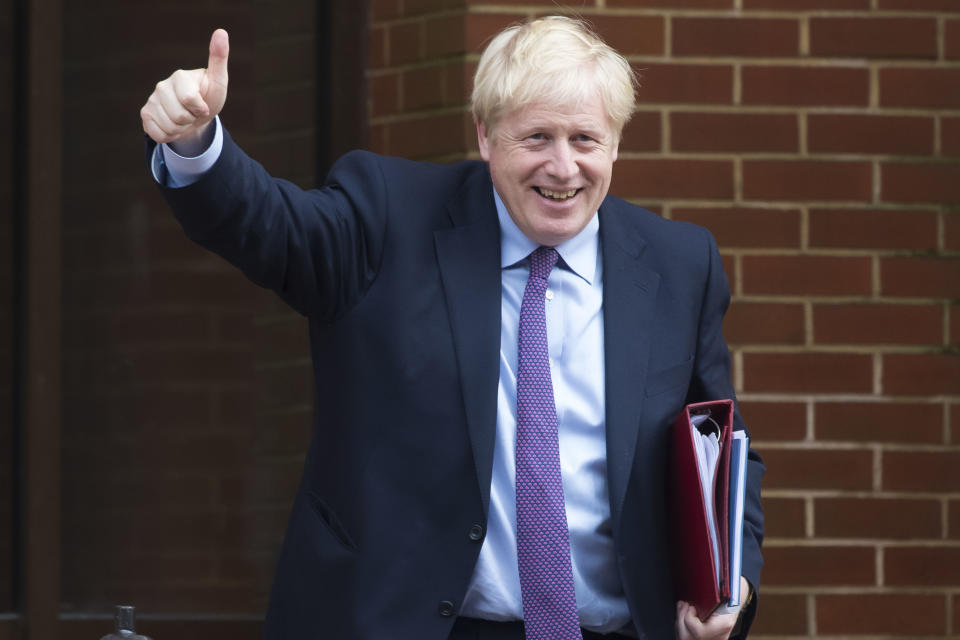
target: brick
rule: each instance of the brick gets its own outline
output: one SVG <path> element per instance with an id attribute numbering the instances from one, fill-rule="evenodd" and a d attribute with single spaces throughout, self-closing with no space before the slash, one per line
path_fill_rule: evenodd
<path id="1" fill-rule="evenodd" d="M 731 199 L 733 195 L 733 162 L 726 160 L 647 159 L 621 158 L 614 165 L 611 193 L 621 197 L 648 198 L 688 198 Z"/>
<path id="2" fill-rule="evenodd" d="M 388 142 L 389 128 L 387 125 L 379 124 L 372 124 L 369 126 L 368 139 L 369 150 L 375 153 L 384 154 L 389 154 L 389 140 Z"/>
<path id="3" fill-rule="evenodd" d="M 806 427 L 807 423 L 806 404 L 798 402 L 772 401 L 749 401 L 741 400 L 739 405 L 742 416 L 754 439 L 784 441 L 799 441 L 806 439 Z"/>
<path id="4" fill-rule="evenodd" d="M 883 295 L 892 296 L 946 298 L 960 298 L 960 258 L 952 257 L 933 258 L 913 257 L 892 257 L 880 259 L 881 277 L 881 290 Z"/>
<path id="5" fill-rule="evenodd" d="M 864 449 L 851 450 L 815 449 L 776 449 L 760 447 L 767 469 L 764 479 L 764 486 L 768 489 L 791 489 L 814 490 L 820 489 L 839 490 L 867 490 L 872 488 L 872 467 L 873 455 L 871 451 Z"/>
<path id="6" fill-rule="evenodd" d="M 210 315 L 194 309 L 183 310 L 175 309 L 140 308 L 116 312 L 75 312 L 71 314 L 71 321 L 64 324 L 63 331 L 64 345 L 81 345 L 85 348 L 110 348 L 122 345 L 205 345 L 212 337 Z"/>
<path id="7" fill-rule="evenodd" d="M 797 56 L 799 51 L 799 26 L 797 21 L 792 19 L 721 18 L 675 17 L 672 21 L 672 52 L 674 56 L 749 56 L 778 57 Z"/>
<path id="8" fill-rule="evenodd" d="M 954 621 L 960 620 L 960 595 L 954 595 L 952 599 L 952 615 Z"/>
<path id="9" fill-rule="evenodd" d="M 795 295 L 869 295 L 872 289 L 871 262 L 867 257 L 812 256 L 761 256 L 747 255 L 742 257 L 742 282 L 744 294 Z"/>
<path id="10" fill-rule="evenodd" d="M 873 585 L 876 581 L 874 555 L 874 549 L 866 547 L 835 546 L 795 546 L 791 547 L 769 546 L 764 548 L 764 585 L 769 586 L 787 585 L 792 586 L 816 586 Z"/>
<path id="11" fill-rule="evenodd" d="M 945 21 L 945 57 L 950 60 L 960 59 L 960 19 L 949 19 Z"/>
<path id="12" fill-rule="evenodd" d="M 929 345 L 938 346 L 943 343 L 943 314 L 941 305 L 852 304 L 816 304 L 813 309 L 814 343 L 819 344 L 866 344 Z"/>
<path id="13" fill-rule="evenodd" d="M 370 16 L 372 21 L 377 22 L 398 17 L 402 15 L 399 0 L 372 0 L 370 7 Z"/>
<path id="14" fill-rule="evenodd" d="M 879 72 L 880 105 L 884 107 L 910 107 L 955 109 L 960 107 L 960 69 L 928 67 L 915 67 L 903 68 L 896 67 L 892 68 L 881 68 Z"/>
<path id="15" fill-rule="evenodd" d="M 301 144 L 314 144 L 313 135 L 302 135 L 303 127 L 313 127 L 316 116 L 316 87 L 305 83 L 264 89 L 257 97 L 257 102 L 254 106 L 255 112 L 254 123 L 258 131 L 267 134 L 301 135 Z"/>
<path id="16" fill-rule="evenodd" d="M 940 404 L 900 402 L 867 402 L 845 401 L 841 402 L 818 402 L 815 406 L 815 429 L 816 439 L 822 441 L 842 441 L 934 444 L 943 442 L 943 414 Z"/>
<path id="17" fill-rule="evenodd" d="M 69 426 L 80 417 L 97 415 L 97 419 L 83 425 L 83 431 L 88 437 L 122 433 L 131 437 L 137 437 L 141 431 L 161 430 L 169 434 L 184 430 L 194 431 L 209 423 L 212 417 L 210 393 L 196 387 L 176 389 L 164 388 L 139 388 L 127 390 L 116 389 L 102 392 L 92 389 L 74 379 L 65 378 L 63 401 L 64 416 L 78 416 L 74 419 L 68 418 L 64 438 L 69 435 Z"/>
<path id="18" fill-rule="evenodd" d="M 399 109 L 399 76 L 393 73 L 370 77 L 368 82 L 370 111 L 370 116 L 375 118 L 386 115 L 397 113 Z"/>
<path id="19" fill-rule="evenodd" d="M 780 635 L 807 636 L 808 632 L 807 625 L 807 600 L 806 595 L 763 593 L 763 607 L 758 609 L 756 618 L 750 630 L 757 636 Z"/>
<path id="20" fill-rule="evenodd" d="M 960 346 L 960 305 L 952 304 L 949 308 L 949 320 L 948 327 L 949 335 L 948 346 L 955 347 Z"/>
<path id="21" fill-rule="evenodd" d="M 658 152 L 662 150 L 662 135 L 661 116 L 660 112 L 648 111 L 640 111 L 635 114 L 623 130 L 620 146 L 620 152 Z"/>
<path id="22" fill-rule="evenodd" d="M 426 55 L 427 59 L 465 53 L 466 16 L 460 13 L 425 19 L 425 39 Z"/>
<path id="23" fill-rule="evenodd" d="M 950 404 L 949 408 L 950 432 L 949 443 L 955 444 L 960 443 L 960 404 Z"/>
<path id="24" fill-rule="evenodd" d="M 257 362 L 276 366 L 281 363 L 308 361 L 310 354 L 308 324 L 304 317 L 295 313 L 286 313 L 280 316 L 273 316 L 268 322 L 258 318 L 253 322 L 244 322 L 245 317 L 228 314 L 218 314 L 217 323 L 218 338 L 229 344 L 232 341 L 257 345 Z"/>
<path id="25" fill-rule="evenodd" d="M 467 6 L 476 5 L 516 5 L 516 0 L 448 0 L 452 6 L 456 6 L 459 4 L 466 4 Z M 556 7 L 556 3 L 551 0 L 524 0 L 524 5 L 536 6 L 539 5 L 551 5 Z"/>
<path id="26" fill-rule="evenodd" d="M 179 384 L 202 383 L 216 380 L 223 384 L 243 382 L 250 375 L 252 363 L 248 353 L 242 350 L 230 348 L 167 347 L 148 351 L 140 349 L 124 353 L 114 350 L 110 352 L 86 352 L 64 360 L 63 374 L 66 379 L 87 380 L 90 385 L 108 385 L 159 383 L 175 379 Z"/>
<path id="27" fill-rule="evenodd" d="M 678 208 L 673 208 L 671 217 L 676 220 L 682 220 L 708 227 L 721 247 L 800 248 L 800 217 L 799 210 L 738 207 L 724 208 Z"/>
<path id="28" fill-rule="evenodd" d="M 955 203 L 960 202 L 960 164 L 952 163 L 883 163 L 881 167 L 882 187 L 882 199 L 887 202 L 911 202 Z"/>
<path id="29" fill-rule="evenodd" d="M 469 115 L 460 113 L 438 115 L 429 115 L 414 119 L 396 122 L 389 125 L 389 154 L 415 159 L 436 157 L 443 154 L 462 153 L 466 150 L 466 139 L 468 135 L 472 138 L 474 129 Z"/>
<path id="30" fill-rule="evenodd" d="M 264 427 L 257 430 L 253 450 L 254 455 L 272 459 L 286 458 L 291 459 L 301 459 L 309 447 L 309 435 L 312 422 L 311 402 L 308 398 L 301 408 L 288 410 L 278 413 L 264 413 L 260 419 Z M 287 466 L 290 486 L 290 495 L 295 494 L 299 473 Z M 276 491 L 279 495 L 284 495 L 282 491 L 278 491 L 276 487 L 261 487 L 259 491 L 266 494 L 262 500 L 269 501 L 270 494 Z M 257 482 L 248 480 L 249 485 Z M 228 489 L 222 493 L 231 493 Z"/>
<path id="31" fill-rule="evenodd" d="M 611 46 L 624 56 L 641 55 L 663 55 L 665 48 L 665 32 L 664 19 L 659 16 L 629 16 L 621 15 L 613 16 L 595 15 L 589 17 L 589 21 L 594 27 L 598 34 Z"/>
<path id="32" fill-rule="evenodd" d="M 945 235 L 944 249 L 951 251 L 960 251 L 960 213 L 946 213 L 943 215 L 944 225 L 944 237 Z"/>
<path id="33" fill-rule="evenodd" d="M 82 462 L 68 459 L 67 466 L 72 472 L 70 482 L 64 484 L 62 497 L 65 504 L 72 505 L 84 500 L 92 504 L 108 495 L 119 504 L 149 504 L 151 509 L 164 510 L 214 508 L 216 478 L 205 470 L 195 471 L 177 470 L 161 471 L 154 474 L 145 474 L 135 469 L 116 469 L 98 470 L 86 468 Z M 100 522 L 92 525 L 88 520 L 88 526 L 100 526 Z"/>
<path id="34" fill-rule="evenodd" d="M 743 194 L 745 199 L 796 201 L 812 200 L 817 201 L 869 201 L 872 197 L 872 184 L 873 168 L 868 162 L 744 160 L 743 165 Z"/>
<path id="35" fill-rule="evenodd" d="M 945 156 L 960 156 L 960 118 L 956 117 L 943 117 L 941 120 L 941 136 L 940 140 L 941 148 L 941 154 Z"/>
<path id="36" fill-rule="evenodd" d="M 448 106 L 453 105 L 469 105 L 472 88 L 473 78 L 476 71 L 477 63 L 459 61 L 444 66 L 444 104 Z"/>
<path id="37" fill-rule="evenodd" d="M 728 343 L 732 345 L 782 344 L 803 344 L 805 339 L 803 306 L 798 304 L 734 302 L 724 319 L 724 335 Z"/>
<path id="38" fill-rule="evenodd" d="M 311 402 L 313 387 L 312 369 L 310 363 L 305 361 L 296 366 L 273 368 L 265 375 L 258 376 L 260 384 L 258 391 L 258 406 L 267 411 L 299 406 Z"/>
<path id="39" fill-rule="evenodd" d="M 731 65 L 671 64 L 644 63 L 632 65 L 639 78 L 640 86 L 638 93 L 639 102 L 646 104 L 663 103 L 686 104 L 733 104 L 733 71 Z"/>
<path id="40" fill-rule="evenodd" d="M 808 119 L 808 148 L 811 152 L 888 154 L 893 155 L 932 155 L 934 147 L 934 122 L 932 117 L 855 115 L 841 114 L 809 114 Z"/>
<path id="41" fill-rule="evenodd" d="M 954 0 L 879 0 L 879 4 L 878 8 L 882 10 L 927 11 L 934 11 L 953 12 L 960 11 L 960 8 Z"/>
<path id="42" fill-rule="evenodd" d="M 761 9 L 791 11 L 818 10 L 847 10 L 870 9 L 870 0 L 743 0 L 743 9 Z"/>
<path id="43" fill-rule="evenodd" d="M 835 393 L 866 393 L 872 391 L 872 359 L 867 355 L 809 352 L 805 353 L 744 353 L 744 392 Z"/>
<path id="44" fill-rule="evenodd" d="M 794 107 L 805 106 L 867 106 L 869 101 L 869 72 L 864 68 L 831 67 L 770 66 L 746 66 L 742 70 L 742 103 L 749 105 L 781 105 Z"/>
<path id="45" fill-rule="evenodd" d="M 885 354 L 883 361 L 883 393 L 894 395 L 921 395 L 960 394 L 960 354 L 954 353 L 944 354 Z"/>
<path id="46" fill-rule="evenodd" d="M 389 27 L 389 64 L 394 66 L 414 62 L 423 59 L 422 47 L 423 29 L 423 23 L 418 21 L 395 24 Z"/>
<path id="47" fill-rule="evenodd" d="M 811 248 L 899 249 L 932 250 L 937 249 L 938 225 L 936 212 L 919 210 L 859 209 L 811 209 L 809 213 L 809 243 Z"/>
<path id="48" fill-rule="evenodd" d="M 956 586 L 960 575 L 960 547 L 889 547 L 884 550 L 885 584 L 892 586 L 917 586 L 927 588 L 935 586 Z"/>
<path id="49" fill-rule="evenodd" d="M 480 53 L 489 43 L 496 34 L 511 25 L 521 23 L 522 19 L 514 14 L 471 13 L 466 16 L 465 25 L 465 38 L 462 42 L 462 46 L 465 47 L 464 52 Z"/>
<path id="50" fill-rule="evenodd" d="M 771 538 L 781 537 L 786 538 L 801 538 L 806 537 L 805 522 L 805 500 L 798 498 L 778 498 L 764 497 L 763 501 L 764 515 L 764 532 L 766 537 Z"/>
<path id="51" fill-rule="evenodd" d="M 810 21 L 810 52 L 811 56 L 869 58 L 916 58 L 937 59 L 937 45 L 936 20 L 932 18 L 917 18 L 813 17 Z"/>
<path id="52" fill-rule="evenodd" d="M 960 539 L 960 499 L 948 500 L 948 515 L 947 526 L 948 538 L 955 539 Z"/>
<path id="53" fill-rule="evenodd" d="M 443 105 L 443 68 L 438 65 L 408 70 L 402 73 L 402 102 L 401 106 L 403 111 L 414 111 L 439 107 Z"/>
<path id="54" fill-rule="evenodd" d="M 798 124 L 795 116 L 783 114 L 676 112 L 670 115 L 671 150 L 684 152 L 797 152 L 799 148 Z"/>
<path id="55" fill-rule="evenodd" d="M 426 13 L 440 11 L 446 8 L 456 6 L 449 0 L 404 0 L 403 5 L 404 12 L 406 16 L 420 15 Z"/>
<path id="56" fill-rule="evenodd" d="M 931 499 L 868 498 L 817 498 L 814 502 L 814 513 L 815 533 L 816 537 L 874 539 L 939 539 L 942 531 L 940 501 Z"/>
<path id="57" fill-rule="evenodd" d="M 214 575 L 215 560 L 212 554 L 205 553 L 194 550 L 165 552 L 161 554 L 135 551 L 123 552 L 116 550 L 109 554 L 87 553 L 85 548 L 71 548 L 67 542 L 63 553 L 66 564 L 65 570 L 74 575 L 83 575 L 96 576 L 96 583 L 120 584 L 146 580 L 146 576 L 176 576 L 175 581 L 181 581 L 186 584 L 200 584 L 209 583 Z M 130 567 L 137 567 L 136 576 L 131 580 Z M 126 540 L 128 546 L 135 537 L 132 533 Z M 207 522 L 198 520 L 197 527 L 201 527 Z M 166 578 L 167 586 L 172 586 L 170 578 Z M 225 538 L 231 537 L 224 531 Z"/>
<path id="58" fill-rule="evenodd" d="M 946 633 L 946 614 L 945 599 L 943 595 L 913 594 L 879 594 L 823 594 L 816 597 L 817 627 L 818 634 L 831 635 L 861 634 L 894 635 L 938 635 Z M 903 615 L 908 610 L 910 615 Z"/>
<path id="59" fill-rule="evenodd" d="M 960 475 L 957 471 L 960 464 L 960 452 L 952 451 L 887 451 L 883 452 L 882 485 L 884 489 L 898 491 L 930 491 L 955 492 L 960 490 Z"/>
<path id="60" fill-rule="evenodd" d="M 647 8 L 684 9 L 718 9 L 733 8 L 733 0 L 607 0 L 606 6 L 610 7 Z"/>

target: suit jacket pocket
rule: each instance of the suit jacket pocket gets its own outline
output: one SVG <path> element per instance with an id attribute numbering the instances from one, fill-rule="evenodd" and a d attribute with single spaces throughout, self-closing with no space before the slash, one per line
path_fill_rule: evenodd
<path id="1" fill-rule="evenodd" d="M 645 396 L 651 397 L 681 386 L 688 386 L 694 361 L 693 355 L 684 362 L 659 370 L 648 375 Z"/>
<path id="2" fill-rule="evenodd" d="M 358 548 L 346 528 L 331 507 L 318 495 L 312 491 L 308 491 L 307 496 L 312 509 L 320 519 L 334 538 L 346 549 L 353 552 L 357 551 Z"/>

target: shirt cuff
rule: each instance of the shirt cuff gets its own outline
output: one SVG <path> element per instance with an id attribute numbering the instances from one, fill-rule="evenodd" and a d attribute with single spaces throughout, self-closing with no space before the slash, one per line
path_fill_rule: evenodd
<path id="1" fill-rule="evenodd" d="M 162 154 L 162 162 L 166 170 L 166 182 L 168 187 L 182 187 L 187 186 L 199 180 L 215 163 L 221 154 L 223 145 L 223 134 L 219 116 L 215 116 L 215 126 L 214 137 L 209 147 L 202 153 L 195 157 L 188 157 L 182 156 L 173 151 L 168 144 L 158 145 L 155 154 Z"/>

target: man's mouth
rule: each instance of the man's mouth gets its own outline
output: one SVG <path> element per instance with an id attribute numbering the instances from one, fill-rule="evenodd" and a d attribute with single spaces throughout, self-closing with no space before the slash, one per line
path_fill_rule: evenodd
<path id="1" fill-rule="evenodd" d="M 581 189 L 574 189 L 562 191 L 556 191 L 547 189 L 540 187 L 534 187 L 538 194 L 550 200 L 561 202 L 569 199 L 575 196 Z"/>

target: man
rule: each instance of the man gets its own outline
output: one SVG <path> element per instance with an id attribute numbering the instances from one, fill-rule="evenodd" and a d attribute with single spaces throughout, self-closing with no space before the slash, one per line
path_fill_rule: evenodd
<path id="1" fill-rule="evenodd" d="M 226 100 L 228 40 L 222 29 L 212 34 L 208 68 L 175 73 L 159 84 L 141 111 L 145 132 L 161 146 L 148 148 L 154 175 L 189 237 L 223 256 L 309 317 L 317 403 L 314 432 L 277 571 L 265 631 L 266 638 L 486 639 L 643 638 L 726 638 L 739 620 L 737 613 L 698 619 L 688 604 L 674 602 L 665 493 L 669 424 L 688 402 L 734 397 L 720 324 L 730 296 L 716 245 L 706 230 L 662 219 L 607 194 L 622 129 L 635 108 L 634 79 L 627 62 L 578 21 L 553 16 L 507 29 L 492 40 L 478 67 L 472 103 L 482 161 L 433 166 L 354 151 L 338 161 L 322 189 L 305 192 L 268 174 L 234 145 L 217 117 Z M 750 454 L 742 586 L 752 594 L 759 582 L 762 517 L 759 498 L 762 462 Z M 744 636 L 756 609 L 755 597 L 739 619 Z"/>

